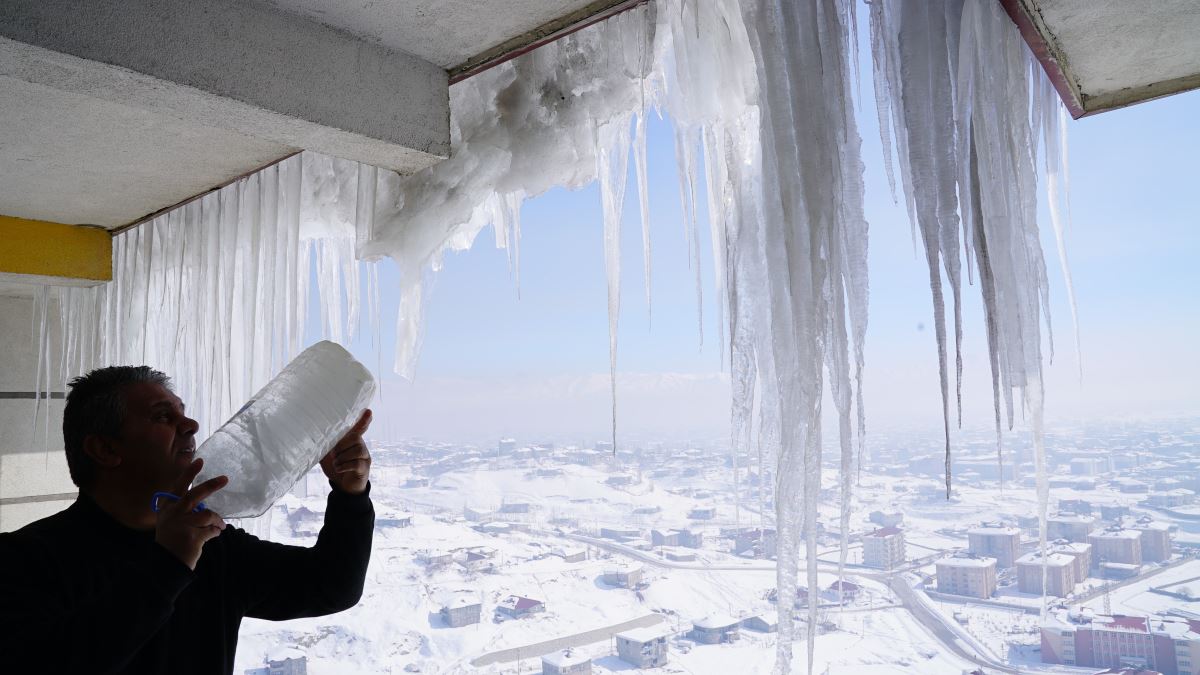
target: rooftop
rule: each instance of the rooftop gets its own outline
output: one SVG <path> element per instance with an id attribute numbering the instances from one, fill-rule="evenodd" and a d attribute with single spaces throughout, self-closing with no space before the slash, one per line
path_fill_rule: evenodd
<path id="1" fill-rule="evenodd" d="M 1087 524 L 1095 521 L 1095 518 L 1091 516 L 1077 514 L 1067 512 L 1069 513 L 1059 513 L 1052 515 L 1047 518 L 1047 522 L 1053 521 L 1056 522 L 1066 522 L 1083 523 Z"/>
<path id="2" fill-rule="evenodd" d="M 1099 531 L 1093 532 L 1088 537 L 1100 539 L 1140 539 L 1141 535 L 1138 531 L 1130 529 L 1107 529 Z"/>
<path id="3" fill-rule="evenodd" d="M 445 608 L 455 609 L 472 606 L 477 606 L 481 604 L 478 599 L 468 596 L 459 596 L 447 601 L 444 605 Z"/>
<path id="4" fill-rule="evenodd" d="M 968 531 L 968 535 L 986 535 L 990 536 L 1003 535 L 1019 535 L 1020 531 L 1016 527 L 1000 526 L 983 526 L 974 528 Z"/>
<path id="5" fill-rule="evenodd" d="M 1044 562 L 1048 567 L 1060 567 L 1069 566 L 1074 563 L 1074 557 L 1065 553 L 1050 553 L 1046 555 Z M 1040 552 L 1035 551 L 1022 556 L 1016 560 L 1016 565 L 1033 565 L 1040 566 L 1044 563 Z"/>
<path id="6" fill-rule="evenodd" d="M 693 625 L 697 628 L 708 630 L 712 630 L 733 627 L 739 625 L 739 620 L 726 615 L 710 615 L 693 621 Z"/>
<path id="7" fill-rule="evenodd" d="M 578 651 L 573 651 L 568 649 L 549 654 L 542 657 L 542 662 L 559 668 L 577 665 L 590 662 L 591 659 Z"/>
<path id="8" fill-rule="evenodd" d="M 638 643 L 647 643 L 662 638 L 668 638 L 672 633 L 670 627 L 659 625 L 636 628 L 618 633 L 616 637 L 625 640 Z"/>
<path id="9" fill-rule="evenodd" d="M 982 568 L 996 565 L 996 558 L 964 553 L 958 553 L 938 560 L 936 565 L 941 566 L 950 567 Z"/>
<path id="10" fill-rule="evenodd" d="M 1061 541 L 1053 543 L 1050 550 L 1073 553 L 1083 553 L 1091 550 L 1091 545 L 1086 543 Z"/>

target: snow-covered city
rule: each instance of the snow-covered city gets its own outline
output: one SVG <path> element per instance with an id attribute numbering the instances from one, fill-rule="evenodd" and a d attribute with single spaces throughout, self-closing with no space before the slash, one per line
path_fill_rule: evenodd
<path id="1" fill-rule="evenodd" d="M 615 453 L 608 442 L 570 444 L 503 439 L 488 447 L 414 441 L 376 444 L 373 486 L 377 530 L 366 592 L 360 605 L 342 615 L 277 624 L 247 619 L 237 662 L 248 673 L 261 663 L 304 658 L 309 673 L 609 673 L 641 668 L 666 673 L 764 672 L 770 669 L 778 639 L 772 468 L 749 464 L 735 485 L 727 447 L 718 439 L 640 444 Z M 1163 673 L 1195 673 L 1200 657 L 1200 419 L 1059 428 L 1047 435 L 1051 488 L 1046 577 L 1038 551 L 1038 522 L 1028 439 L 1016 437 L 1001 475 L 993 440 L 982 434 L 955 460 L 958 478 L 950 501 L 943 494 L 937 436 L 879 436 L 869 443 L 847 537 L 849 553 L 839 576 L 840 531 L 822 526 L 819 588 L 800 587 L 794 603 L 796 621 L 806 621 L 808 602 L 818 606 L 816 673 L 1096 673 L 1113 664 L 1116 653 Z M 321 522 L 327 485 L 313 473 L 257 523 L 279 541 L 311 545 Z M 831 479 L 822 490 L 823 523 L 837 523 L 838 494 Z"/>

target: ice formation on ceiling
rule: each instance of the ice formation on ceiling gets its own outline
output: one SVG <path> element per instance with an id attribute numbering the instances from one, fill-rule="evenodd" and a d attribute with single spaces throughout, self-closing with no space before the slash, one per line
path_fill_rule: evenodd
<path id="1" fill-rule="evenodd" d="M 661 113 L 674 121 L 688 244 L 700 299 L 697 200 L 707 195 L 724 352 L 731 367 L 733 455 L 775 466 L 775 519 L 779 534 L 778 577 L 781 635 L 790 636 L 802 540 L 810 589 L 817 587 L 816 539 L 822 460 L 821 406 L 826 381 L 838 416 L 840 529 L 848 532 L 853 480 L 865 422 L 861 391 L 867 311 L 867 225 L 863 211 L 863 163 L 852 97 L 857 64 L 854 0 L 662 0 L 646 3 L 453 86 L 451 159 L 408 177 L 306 152 L 116 237 L 112 285 L 63 291 L 60 309 L 67 331 L 61 370 L 74 373 L 100 363 L 145 362 L 169 372 L 210 430 L 302 348 L 310 263 L 317 263 L 322 327 L 336 341 L 379 316 L 378 283 L 370 259 L 392 256 L 402 271 L 394 369 L 411 378 L 420 344 L 424 279 L 439 268 L 445 252 L 466 249 L 489 224 L 520 277 L 520 204 L 558 185 L 573 188 L 599 181 L 603 216 L 615 430 L 620 278 L 619 235 L 631 151 L 636 175 L 649 300 L 650 254 L 646 184 L 646 118 Z M 1053 91 L 1007 17 L 985 0 L 874 0 L 870 5 L 873 71 L 885 148 L 895 145 L 905 201 L 929 265 L 949 452 L 949 339 L 945 321 L 943 272 L 953 301 L 956 378 L 961 374 L 962 253 L 983 297 L 999 433 L 1001 400 L 1012 422 L 1015 390 L 1033 419 L 1044 524 L 1045 484 L 1041 438 L 1041 320 L 1048 322 L 1045 273 L 1036 220 L 1037 147 L 1041 141 L 1051 189 L 1059 187 L 1061 112 Z M 806 624 L 809 668 L 813 661 L 817 606 L 812 602 Z M 776 670 L 789 672 L 792 641 L 780 639 Z M 1057 230 L 1061 198 L 1050 195 Z M 358 279 L 365 264 L 367 311 Z"/>

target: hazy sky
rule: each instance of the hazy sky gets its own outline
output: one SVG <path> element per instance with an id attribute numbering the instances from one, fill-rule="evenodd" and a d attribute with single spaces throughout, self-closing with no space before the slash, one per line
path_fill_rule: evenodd
<path id="1" fill-rule="evenodd" d="M 1057 357 L 1047 376 L 1047 409 L 1051 419 L 1200 412 L 1200 232 L 1200 91 L 1068 123 L 1073 224 L 1066 238 L 1079 309 L 1084 380 L 1079 381 L 1069 308 L 1048 217 L 1042 216 Z M 609 426 L 607 317 L 599 192 L 594 185 L 575 192 L 558 189 L 524 204 L 522 215 L 520 300 L 506 252 L 497 248 L 490 229 L 481 234 L 471 251 L 449 255 L 429 295 L 424 345 L 413 385 L 387 376 L 377 435 L 488 439 L 502 435 L 587 440 L 604 437 Z M 649 319 L 644 295 L 640 225 L 631 163 L 622 240 L 622 305 L 619 336 L 620 428 L 636 435 L 688 436 L 726 433 L 729 390 L 719 357 L 707 220 L 701 221 L 704 343 L 700 344 L 692 273 L 688 264 L 670 124 L 651 124 L 649 153 L 653 251 L 653 320 Z M 930 293 L 922 254 L 914 250 L 907 218 L 888 193 L 869 82 L 864 80 L 858 118 L 867 168 L 867 216 L 870 223 L 870 321 L 867 339 L 866 407 L 870 426 L 938 428 L 940 409 Z M 965 319 L 965 425 L 990 425 L 991 392 L 977 287 L 967 287 Z M 385 366 L 390 358 L 395 296 L 386 292 Z M 363 341 L 354 350 L 374 364 L 374 350 Z M 384 288 L 394 288 L 394 269 L 384 269 Z"/>

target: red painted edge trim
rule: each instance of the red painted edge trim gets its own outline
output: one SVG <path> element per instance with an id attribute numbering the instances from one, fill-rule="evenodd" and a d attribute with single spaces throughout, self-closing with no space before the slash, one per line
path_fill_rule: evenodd
<path id="1" fill-rule="evenodd" d="M 1049 78 L 1073 119 L 1078 119 L 1089 114 L 1081 105 L 1057 59 L 1053 55 L 1050 48 L 1019 0 L 999 0 L 1000 4 L 1017 26 L 1023 38 Z"/>
<path id="2" fill-rule="evenodd" d="M 626 0 L 576 23 L 568 26 L 511 51 L 505 53 L 454 75 L 448 79 L 451 85 L 483 72 L 566 36 L 645 3 L 650 0 Z"/>

